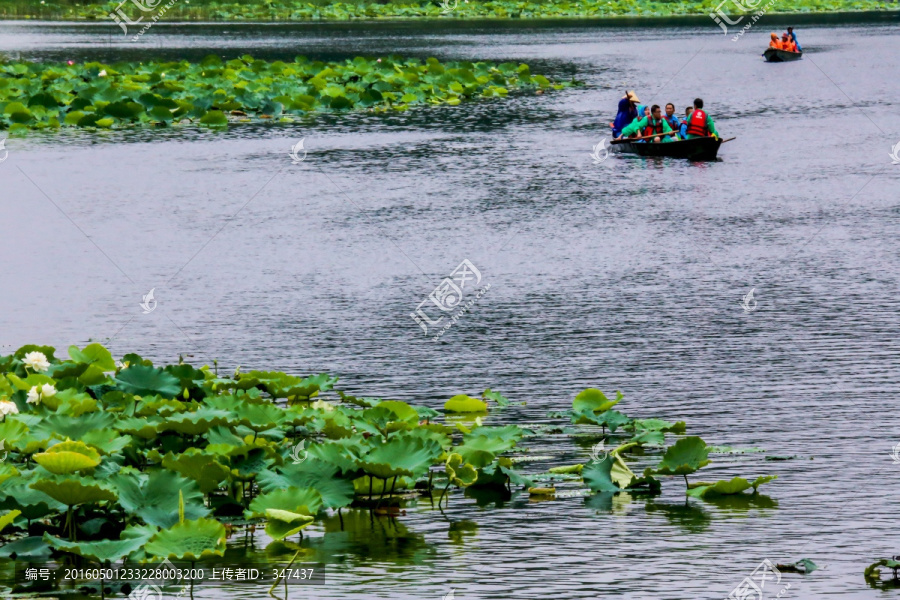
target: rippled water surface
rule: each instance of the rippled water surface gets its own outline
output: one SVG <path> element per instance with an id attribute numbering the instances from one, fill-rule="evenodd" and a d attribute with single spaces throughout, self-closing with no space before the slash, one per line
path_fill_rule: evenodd
<path id="1" fill-rule="evenodd" d="M 809 576 L 787 574 L 767 597 L 791 583 L 783 598 L 882 598 L 898 594 L 868 589 L 861 572 L 873 560 L 900 553 L 897 500 L 900 471 L 890 452 L 898 441 L 898 256 L 900 168 L 887 155 L 900 138 L 898 20 L 798 28 L 806 56 L 794 64 L 765 64 L 760 57 L 769 33 L 790 23 L 769 15 L 735 43 L 706 19 L 644 28 L 590 24 L 412 24 L 156 26 L 134 45 L 111 26 L 0 23 L 0 51 L 49 61 L 250 54 L 271 59 L 307 54 L 325 59 L 386 54 L 528 62 L 534 72 L 585 81 L 585 87 L 387 115 L 321 116 L 295 126 L 244 125 L 220 132 L 190 130 L 38 134 L 8 141 L 9 158 L 0 165 L 0 354 L 26 343 L 68 344 L 102 340 L 118 355 L 133 351 L 158 361 L 219 359 L 221 366 L 335 374 L 347 391 L 441 406 L 450 395 L 491 387 L 526 405 L 508 408 L 489 422 L 550 423 L 547 411 L 568 409 L 574 394 L 589 385 L 626 394 L 622 409 L 632 416 L 687 420 L 688 430 L 713 444 L 761 448 L 788 461 L 765 461 L 763 455 L 715 456 L 706 478 L 769 473 L 779 476 L 753 504 L 685 502 L 680 481 L 665 481 L 662 497 L 533 501 L 520 491 L 507 500 L 452 497 L 445 521 L 425 501 L 394 521 L 351 513 L 307 529 L 310 556 L 327 563 L 327 585 L 291 588 L 293 598 L 440 598 L 454 588 L 456 598 L 723 598 L 765 558 L 785 564 L 806 557 L 825 567 Z M 685 107 L 700 94 L 727 142 L 715 164 L 614 156 L 596 165 L 590 155 L 625 88 L 634 88 L 644 101 Z M 490 289 L 437 343 L 424 335 L 408 314 L 465 258 L 478 267 Z M 527 440 L 531 454 L 550 458 L 524 465 L 530 473 L 588 458 L 590 442 L 549 433 Z M 258 598 L 261 587 L 195 588 L 195 598 Z M 261 536 L 230 540 L 233 553 L 266 546 Z M 304 137 L 307 160 L 292 165 L 288 149 Z M 152 287 L 160 305 L 143 315 L 138 303 Z M 753 288 L 757 309 L 744 311 L 740 300 Z M 658 458 L 650 454 L 633 465 L 636 472 Z"/>

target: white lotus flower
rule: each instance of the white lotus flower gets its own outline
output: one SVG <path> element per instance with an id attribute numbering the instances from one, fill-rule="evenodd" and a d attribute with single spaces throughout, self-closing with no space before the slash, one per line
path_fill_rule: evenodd
<path id="1" fill-rule="evenodd" d="M 26 354 L 23 360 L 26 366 L 31 368 L 35 371 L 42 372 L 48 370 L 50 365 L 45 355 L 41 352 L 37 351 L 33 351 Z"/>
<path id="2" fill-rule="evenodd" d="M 107 76 L 107 72 L 104 68 L 104 70 L 101 70 L 98 74 L 99 77 L 105 77 Z"/>
<path id="3" fill-rule="evenodd" d="M 57 391 L 53 385 L 49 384 L 44 384 L 41 388 L 40 393 L 42 399 L 52 397 L 56 395 Z"/>
<path id="4" fill-rule="evenodd" d="M 27 403 L 36 404 L 40 404 L 40 392 L 38 386 L 33 386 L 29 391 L 27 395 Z"/>
<path id="5" fill-rule="evenodd" d="M 17 414 L 19 411 L 17 405 L 11 401 L 4 400 L 0 402 L 0 418 L 4 417 L 8 414 Z"/>

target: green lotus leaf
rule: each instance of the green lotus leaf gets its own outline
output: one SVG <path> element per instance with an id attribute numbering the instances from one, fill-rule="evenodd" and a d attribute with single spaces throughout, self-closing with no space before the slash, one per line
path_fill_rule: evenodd
<path id="1" fill-rule="evenodd" d="M 55 500 L 68 506 L 74 506 L 89 503 L 107 501 L 115 501 L 117 497 L 116 493 L 105 484 L 91 477 L 82 476 L 73 478 L 69 477 L 58 477 L 53 479 L 43 478 L 30 484 L 30 487 L 46 494 Z"/>
<path id="2" fill-rule="evenodd" d="M 508 425 L 499 427 L 484 426 L 480 425 L 472 428 L 470 434 L 467 434 L 466 439 L 473 437 L 482 436 L 499 439 L 508 442 L 516 443 L 524 437 L 525 431 L 521 428 L 515 425 Z"/>
<path id="3" fill-rule="evenodd" d="M 36 462 L 52 473 L 59 475 L 74 473 L 80 471 L 95 468 L 100 462 L 100 455 L 96 450 L 79 441 L 68 441 L 51 446 L 46 452 L 36 454 L 32 457 Z"/>
<path id="4" fill-rule="evenodd" d="M 45 532 L 43 538 L 53 548 L 102 563 L 119 561 L 140 549 L 150 538 L 150 536 L 118 540 L 100 540 L 75 543 L 52 536 Z"/>
<path id="5" fill-rule="evenodd" d="M 20 472 L 12 464 L 4 463 L 0 465 L 0 484 L 7 480 L 20 474 Z M 0 449 L 3 445 L 1 439 L 0 441 Z"/>
<path id="6" fill-rule="evenodd" d="M 684 421 L 680 421 L 673 423 L 660 419 L 653 419 L 636 419 L 633 423 L 633 427 L 636 433 L 643 431 L 656 431 L 680 434 L 686 433 L 686 425 Z"/>
<path id="7" fill-rule="evenodd" d="M 364 445 L 361 438 L 350 438 L 319 443 L 309 446 L 306 450 L 309 456 L 331 464 L 340 469 L 343 476 L 351 476 L 359 472 L 358 457 L 364 450 Z"/>
<path id="8" fill-rule="evenodd" d="M 351 482 L 339 477 L 340 468 L 330 463 L 311 457 L 300 463 L 284 465 L 277 472 L 269 471 L 261 471 L 257 478 L 258 485 L 263 492 L 270 492 L 288 487 L 305 488 L 313 488 L 321 495 L 324 507 L 332 509 L 337 509 L 348 505 L 352 502 L 354 494 L 354 488 Z"/>
<path id="9" fill-rule="evenodd" d="M 0 440 L 4 441 L 4 446 L 7 447 L 12 443 L 24 437 L 28 431 L 28 427 L 20 420 L 9 416 L 2 422 L 0 422 Z"/>
<path id="10" fill-rule="evenodd" d="M 202 518 L 194 520 L 187 520 L 177 523 L 168 529 L 161 530 L 153 536 L 143 549 L 150 556 L 160 559 L 170 559 L 193 562 L 211 556 L 223 556 L 226 546 L 226 530 L 222 524 L 212 519 Z"/>
<path id="11" fill-rule="evenodd" d="M 709 464 L 708 449 L 704 441 L 696 436 L 689 436 L 679 440 L 672 446 L 668 448 L 663 458 L 656 469 L 656 473 L 668 475 L 688 475 Z"/>
<path id="12" fill-rule="evenodd" d="M 152 439 L 156 437 L 162 424 L 162 418 L 147 417 L 145 418 L 126 418 L 118 420 L 114 425 L 115 429 L 119 431 L 137 436 L 146 440 Z"/>
<path id="13" fill-rule="evenodd" d="M 124 436 L 114 429 L 99 429 L 88 432 L 82 436 L 81 441 L 98 449 L 103 455 L 117 454 L 130 444 L 132 440 L 131 436 L 125 435 Z"/>
<path id="14" fill-rule="evenodd" d="M 183 508 L 186 519 L 195 520 L 208 515 L 209 511 L 204 504 L 203 495 L 195 482 L 171 471 L 162 470 L 139 476 L 122 474 L 117 476 L 112 480 L 118 491 L 120 505 L 126 512 L 137 516 L 149 525 L 161 527 L 170 527 L 178 522 L 179 504 L 179 491 L 183 501 Z"/>
<path id="15" fill-rule="evenodd" d="M 231 459 L 231 472 L 232 476 L 239 480 L 248 481 L 254 479 L 259 473 L 264 471 L 274 464 L 274 460 L 270 458 L 267 449 L 257 448 L 250 449 L 247 445 L 238 449 L 244 450 L 245 454 Z M 205 450 L 210 453 L 209 445 Z"/>
<path id="16" fill-rule="evenodd" d="M 41 559 L 49 557 L 52 549 L 41 536 L 31 536 L 14 541 L 0 547 L 0 557 L 18 559 L 22 560 L 27 559 Z"/>
<path id="17" fill-rule="evenodd" d="M 208 494 L 219 487 L 220 483 L 228 479 L 230 475 L 230 469 L 217 461 L 215 455 L 207 454 L 197 448 L 192 448 L 177 456 L 170 452 L 165 455 L 162 460 L 163 467 L 181 474 L 195 481 L 203 494 Z"/>
<path id="18" fill-rule="evenodd" d="M 631 418 L 618 411 L 610 409 L 599 413 L 588 412 L 584 413 L 577 413 L 575 422 L 579 424 L 593 424 L 608 428 L 613 433 L 620 427 L 627 425 L 633 420 Z"/>
<path id="19" fill-rule="evenodd" d="M 752 482 L 750 484 L 753 489 L 755 494 L 758 490 L 759 486 L 777 479 L 777 475 L 770 475 L 766 476 L 759 476 Z"/>
<path id="20" fill-rule="evenodd" d="M 399 401 L 387 400 L 379 403 L 376 408 L 384 408 L 392 412 L 396 416 L 395 420 L 413 423 L 417 423 L 419 419 L 419 415 L 416 410 L 407 403 Z"/>
<path id="21" fill-rule="evenodd" d="M 281 540 L 299 532 L 314 521 L 313 517 L 300 513 L 276 509 L 266 509 L 267 522 L 265 530 L 268 535 L 274 540 Z"/>
<path id="22" fill-rule="evenodd" d="M 645 431 L 641 430 L 639 433 L 633 436 L 629 441 L 641 445 L 662 446 L 665 442 L 665 434 L 661 431 Z"/>
<path id="23" fill-rule="evenodd" d="M 75 346 L 70 346 L 68 352 L 71 358 L 76 362 L 95 366 L 103 372 L 110 371 L 114 371 L 116 368 L 115 362 L 110 352 L 99 343 L 91 343 L 82 350 Z"/>
<path id="24" fill-rule="evenodd" d="M 58 414 L 47 417 L 40 423 L 32 428 L 36 435 L 41 434 L 47 437 L 59 437 L 80 440 L 85 435 L 94 430 L 110 428 L 116 420 L 116 415 L 108 412 L 92 412 L 78 416 L 62 415 Z"/>
<path id="25" fill-rule="evenodd" d="M 513 448 L 516 442 L 512 439 L 505 439 L 502 437 L 496 437 L 484 435 L 467 435 L 464 439 L 464 443 L 453 450 L 460 454 L 466 463 L 470 464 L 477 468 L 482 468 L 492 463 L 498 455 Z"/>
<path id="26" fill-rule="evenodd" d="M 513 468 L 511 460 L 506 457 L 499 457 L 489 465 L 478 470 L 477 479 L 471 487 L 484 488 L 505 489 L 508 483 L 519 486 L 526 487 L 531 487 L 535 484 L 532 479 L 524 476 Z"/>
<path id="27" fill-rule="evenodd" d="M 224 425 L 232 419 L 232 415 L 225 411 L 213 409 L 205 406 L 195 411 L 175 414 L 165 418 L 158 427 L 158 431 L 174 431 L 182 434 L 195 435 L 201 435 L 213 427 Z"/>
<path id="28" fill-rule="evenodd" d="M 510 402 L 508 399 L 498 392 L 494 392 L 489 388 L 482 393 L 483 398 L 487 399 L 492 400 L 498 404 L 498 406 L 503 407 L 509 406 Z"/>
<path id="29" fill-rule="evenodd" d="M 177 395 L 181 392 L 180 382 L 177 378 L 161 369 L 139 364 L 133 364 L 118 373 L 115 379 L 119 388 L 124 392 L 139 395 L 151 395 L 158 394 L 164 397 L 171 398 Z"/>
<path id="30" fill-rule="evenodd" d="M 1 532 L 16 519 L 16 518 L 22 514 L 20 510 L 11 510 L 0 517 L 0 532 Z"/>
<path id="31" fill-rule="evenodd" d="M 48 515 L 61 512 L 67 509 L 65 505 L 55 500 L 46 494 L 30 487 L 30 481 L 33 477 L 30 473 L 29 475 L 7 480 L 0 485 L 0 508 L 20 510 L 24 518 L 31 520 L 35 520 L 43 518 Z"/>
<path id="32" fill-rule="evenodd" d="M 602 461 L 594 461 L 586 465 L 582 471 L 582 478 L 586 485 L 594 492 L 618 492 L 624 489 L 613 480 L 612 469 L 616 462 L 616 457 L 608 454 Z"/>
<path id="33" fill-rule="evenodd" d="M 376 446 L 358 461 L 359 467 L 369 475 L 385 479 L 389 477 L 400 476 L 417 477 L 425 473 L 434 460 L 442 453 L 441 445 L 432 440 L 414 436 L 405 436 L 401 434 L 397 434 L 384 443 Z"/>
<path id="34" fill-rule="evenodd" d="M 457 453 L 451 453 L 445 464 L 446 473 L 449 481 L 458 487 L 469 487 L 477 481 L 478 475 L 475 467 L 469 464 L 463 464 L 463 460 L 461 455 Z"/>
<path id="35" fill-rule="evenodd" d="M 864 571 L 864 579 L 867 581 L 876 581 L 880 579 L 880 570 L 878 567 L 883 566 L 887 567 L 895 571 L 900 570 L 900 561 L 893 559 L 880 559 L 867 567 Z"/>
<path id="36" fill-rule="evenodd" d="M 290 487 L 264 494 L 257 497 L 253 500 L 245 514 L 249 518 L 265 517 L 267 510 L 274 509 L 315 516 L 323 504 L 321 495 L 314 488 L 302 488 Z"/>
<path id="37" fill-rule="evenodd" d="M 617 398 L 614 400 L 610 400 L 605 396 L 601 390 L 594 388 L 588 388 L 579 393 L 573 401 L 573 411 L 576 413 L 593 413 L 606 411 L 613 407 L 623 399 L 621 392 L 617 392 Z"/>
<path id="38" fill-rule="evenodd" d="M 452 413 L 480 413 L 487 412 L 488 408 L 487 404 L 482 400 L 463 394 L 452 397 L 444 403 L 444 411 Z"/>

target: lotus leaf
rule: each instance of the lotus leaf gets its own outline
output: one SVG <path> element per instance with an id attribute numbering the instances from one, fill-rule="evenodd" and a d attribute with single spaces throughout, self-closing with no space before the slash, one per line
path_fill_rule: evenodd
<path id="1" fill-rule="evenodd" d="M 115 380 L 122 391 L 133 394 L 144 395 L 158 394 L 164 397 L 171 398 L 177 395 L 182 391 L 178 378 L 158 368 L 137 364 L 120 371 L 116 376 Z"/>
<path id="2" fill-rule="evenodd" d="M 196 448 L 192 448 L 184 453 L 176 455 L 170 452 L 165 455 L 162 460 L 163 467 L 181 474 L 195 481 L 203 494 L 208 494 L 219 487 L 219 483 L 229 478 L 230 472 L 228 467 L 218 462 L 215 455 L 208 454 Z"/>
<path id="3" fill-rule="evenodd" d="M 202 407 L 192 412 L 178 413 L 165 418 L 158 427 L 158 431 L 174 431 L 182 434 L 195 435 L 201 435 L 213 427 L 225 424 L 232 420 L 232 415 L 228 412 L 207 407 Z"/>
<path id="4" fill-rule="evenodd" d="M 482 435 L 467 435 L 462 445 L 456 447 L 454 451 L 460 454 L 463 458 L 465 462 L 470 464 L 477 468 L 482 468 L 492 463 L 498 455 L 513 448 L 516 445 L 514 440 L 501 437 Z"/>
<path id="5" fill-rule="evenodd" d="M 480 413 L 487 412 L 488 408 L 486 403 L 479 399 L 462 394 L 454 396 L 447 401 L 444 406 L 444 410 L 451 413 Z"/>
<path id="6" fill-rule="evenodd" d="M 75 346 L 70 346 L 68 350 L 69 356 L 77 363 L 84 363 L 97 367 L 102 372 L 109 371 L 113 371 L 117 368 L 110 352 L 100 344 L 96 343 L 91 343 L 82 350 Z"/>
<path id="7" fill-rule="evenodd" d="M 50 447 L 46 452 L 36 454 L 32 457 L 36 462 L 52 473 L 60 475 L 73 473 L 94 468 L 100 463 L 100 454 L 94 449 L 79 441 L 67 441 Z"/>
<path id="8" fill-rule="evenodd" d="M 577 414 L 602 412 L 610 409 L 623 399 L 621 392 L 617 392 L 617 398 L 614 400 L 609 400 L 600 389 L 593 388 L 588 388 L 579 393 L 573 401 L 573 411 Z"/>
<path id="9" fill-rule="evenodd" d="M 372 476 L 384 479 L 401 475 L 411 477 L 416 477 L 424 474 L 432 463 L 442 452 L 441 446 L 433 440 L 397 434 L 388 441 L 376 447 L 358 461 L 359 467 Z"/>
<path id="10" fill-rule="evenodd" d="M 482 393 L 482 397 L 486 399 L 492 400 L 497 403 L 501 407 L 505 407 L 511 403 L 508 399 L 498 392 L 493 391 L 489 388 Z"/>
<path id="11" fill-rule="evenodd" d="M 881 559 L 870 565 L 864 570 L 864 578 L 868 581 L 877 581 L 880 577 L 880 569 L 877 567 L 884 566 L 893 570 L 896 580 L 896 575 L 900 567 L 900 560 L 895 559 Z"/>
<path id="12" fill-rule="evenodd" d="M 150 539 L 150 535 L 119 540 L 102 540 L 83 542 L 70 542 L 45 533 L 43 539 L 53 548 L 102 563 L 109 562 L 114 562 L 124 558 L 137 551 Z"/>
<path id="13" fill-rule="evenodd" d="M 0 533 L 9 525 L 14 522 L 15 519 L 22 514 L 20 510 L 11 510 L 0 517 Z"/>
<path id="14" fill-rule="evenodd" d="M 314 517 L 322 507 L 323 503 L 322 497 L 314 488 L 302 488 L 291 487 L 263 494 L 252 501 L 246 514 L 248 518 L 265 517 L 268 510 L 272 509 L 304 514 Z"/>
<path id="15" fill-rule="evenodd" d="M 475 467 L 469 464 L 463 464 L 463 460 L 461 455 L 453 452 L 448 458 L 445 464 L 445 467 L 448 479 L 453 485 L 460 487 L 468 487 L 476 482 L 478 475 Z"/>
<path id="16" fill-rule="evenodd" d="M 153 536 L 143 549 L 150 556 L 162 559 L 170 559 L 193 562 L 211 556 L 223 556 L 226 546 L 226 531 L 223 525 L 212 519 L 201 518 L 194 520 L 188 520 L 177 523 L 168 529 L 161 530 Z"/>
<path id="17" fill-rule="evenodd" d="M 117 497 L 116 493 L 105 484 L 91 477 L 82 476 L 73 478 L 69 477 L 58 477 L 53 479 L 45 478 L 31 483 L 30 487 L 46 494 L 55 500 L 70 507 L 82 504 L 105 501 L 115 501 Z"/>
<path id="18" fill-rule="evenodd" d="M 20 559 L 39 559 L 49 557 L 51 553 L 51 548 L 41 536 L 31 536 L 14 541 L 0 547 L 0 557 Z"/>
<path id="19" fill-rule="evenodd" d="M 113 478 L 119 497 L 119 504 L 129 513 L 136 515 L 149 525 L 161 527 L 170 527 L 178 522 L 179 492 L 183 498 L 184 511 L 186 519 L 198 519 L 210 513 L 203 503 L 203 496 L 195 482 L 171 471 L 151 471 L 148 476 L 119 475 Z"/>
<path id="20" fill-rule="evenodd" d="M 688 475 L 709 464 L 708 449 L 702 439 L 696 436 L 689 436 L 679 440 L 672 446 L 668 448 L 662 460 L 655 471 L 660 474 L 671 475 Z"/>
<path id="21" fill-rule="evenodd" d="M 325 507 L 335 509 L 349 505 L 352 501 L 354 494 L 354 485 L 345 479 L 339 478 L 339 469 L 332 464 L 315 458 L 308 458 L 302 463 L 284 465 L 278 472 L 268 471 L 261 471 L 257 477 L 258 484 L 263 492 L 270 492 L 288 487 L 305 488 L 314 488 L 321 496 Z"/>

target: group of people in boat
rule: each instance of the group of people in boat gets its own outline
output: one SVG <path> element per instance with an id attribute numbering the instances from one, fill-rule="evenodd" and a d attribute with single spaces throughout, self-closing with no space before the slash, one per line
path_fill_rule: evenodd
<path id="1" fill-rule="evenodd" d="M 617 117 L 610 125 L 614 139 L 632 138 L 637 142 L 661 143 L 703 137 L 714 137 L 718 140 L 718 133 L 712 119 L 704 109 L 704 101 L 700 98 L 696 98 L 691 106 L 686 107 L 683 119 L 675 115 L 675 107 L 673 103 L 665 104 L 665 111 L 658 105 L 649 106 L 642 104 L 635 92 L 631 90 L 619 101 Z"/>
<path id="2" fill-rule="evenodd" d="M 780 40 L 775 32 L 771 33 L 769 47 L 774 49 L 792 52 L 802 52 L 802 48 L 798 42 L 792 27 L 788 27 L 786 32 L 782 34 L 781 39 Z"/>

